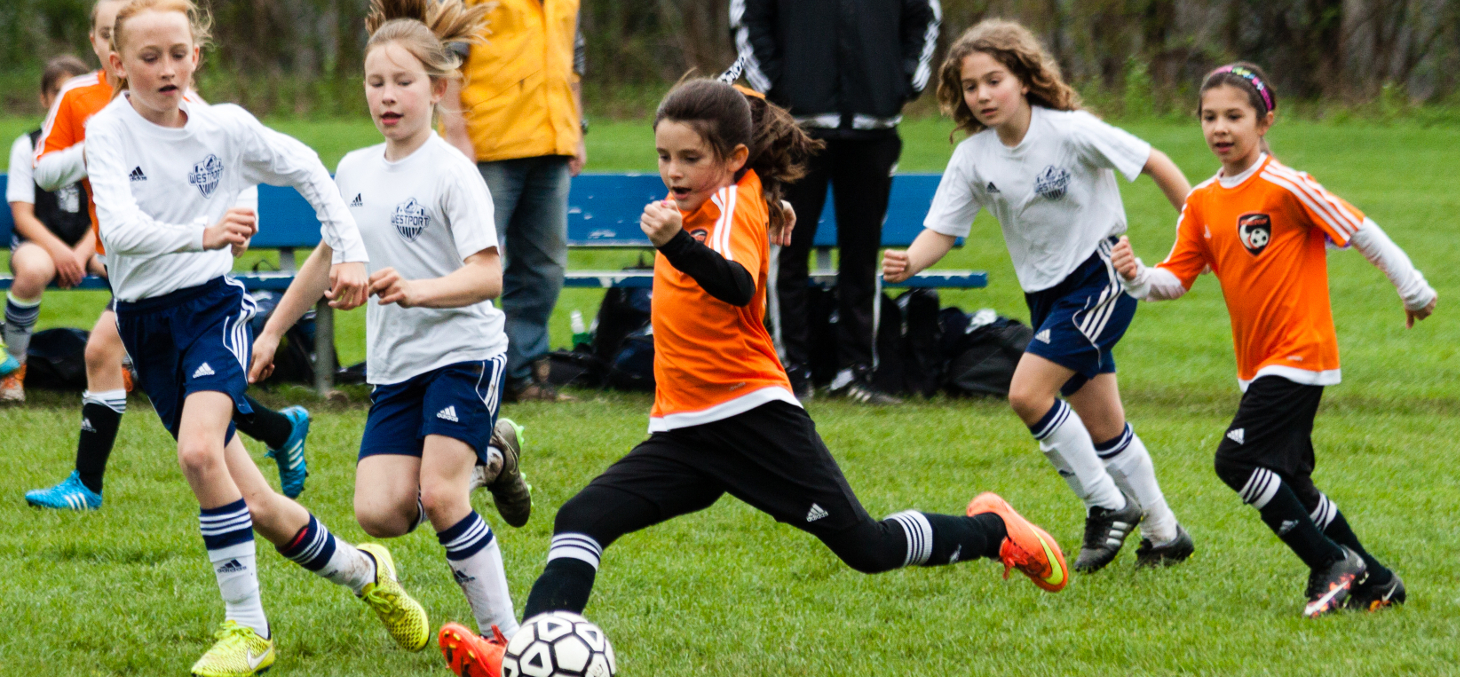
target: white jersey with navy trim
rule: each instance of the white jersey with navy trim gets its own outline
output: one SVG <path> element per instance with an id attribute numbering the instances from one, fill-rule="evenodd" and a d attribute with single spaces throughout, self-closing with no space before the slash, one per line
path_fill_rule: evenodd
<path id="1" fill-rule="evenodd" d="M 938 187 L 924 225 L 935 232 L 956 237 L 966 237 L 980 208 L 987 208 L 999 222 L 1021 286 L 1028 293 L 1056 286 L 1091 256 L 1102 239 L 1126 232 L 1127 221 L 1115 176 L 1117 171 L 1132 182 L 1139 176 L 1152 151 L 1148 143 L 1083 111 L 1056 111 L 1032 105 L 1031 123 L 1022 141 L 1013 148 L 1002 145 L 993 129 L 985 129 L 958 144 Z"/>
<path id="2" fill-rule="evenodd" d="M 358 222 L 370 259 L 370 273 L 390 267 L 409 280 L 440 278 L 461 269 L 466 258 L 498 245 L 491 195 L 477 168 L 463 155 L 433 132 L 423 146 L 401 161 L 386 161 L 383 144 L 354 151 L 342 158 L 335 176 L 341 196 Z M 403 308 L 396 304 L 380 305 L 376 297 L 370 297 L 367 312 L 367 381 L 372 384 L 394 384 L 434 369 L 461 362 L 487 360 L 506 351 L 505 316 L 490 300 L 459 308 Z"/>
<path id="3" fill-rule="evenodd" d="M 180 104 L 188 119 L 182 128 L 165 128 L 147 121 L 132 108 L 125 93 L 91 118 L 87 126 L 86 157 L 112 289 L 119 301 L 135 301 L 198 285 L 230 272 L 234 261 L 229 248 L 204 252 L 202 245 L 203 230 L 220 220 L 246 190 L 259 183 L 293 186 L 315 207 L 323 239 L 334 249 L 334 263 L 369 261 L 356 226 L 315 152 L 300 142 L 265 127 L 238 105 L 195 105 L 185 100 Z"/>

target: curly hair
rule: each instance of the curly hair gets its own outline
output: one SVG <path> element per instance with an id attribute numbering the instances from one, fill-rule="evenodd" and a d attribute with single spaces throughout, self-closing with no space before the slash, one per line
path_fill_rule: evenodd
<path id="1" fill-rule="evenodd" d="M 1025 27 L 1017 22 L 1000 19 L 986 19 L 965 31 L 952 44 L 940 68 L 937 96 L 942 112 L 952 118 L 956 125 L 954 133 L 961 130 L 970 135 L 983 130 L 985 126 L 976 119 L 964 98 L 962 80 L 962 62 L 973 53 L 986 53 L 1008 69 L 1028 90 L 1026 97 L 1030 104 L 1057 110 L 1078 110 L 1081 105 L 1081 98 L 1062 78 L 1058 64 L 1033 34 Z"/>
<path id="2" fill-rule="evenodd" d="M 772 226 L 783 224 L 784 212 L 781 202 L 785 185 L 804 177 L 806 161 L 824 146 L 823 142 L 812 139 L 798 125 L 786 110 L 766 101 L 763 96 L 713 79 L 690 79 L 679 84 L 667 95 L 656 111 L 654 126 L 665 120 L 685 123 L 695 130 L 721 160 L 731 156 L 737 146 L 744 145 L 750 150 L 746 164 L 734 178 L 738 181 L 749 168 L 755 170 L 760 179 Z"/>

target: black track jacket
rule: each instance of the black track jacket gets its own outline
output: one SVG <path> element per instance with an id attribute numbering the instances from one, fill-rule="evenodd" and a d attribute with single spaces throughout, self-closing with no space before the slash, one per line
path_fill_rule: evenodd
<path id="1" fill-rule="evenodd" d="M 939 0 L 730 0 L 731 27 L 739 55 L 745 59 L 745 76 L 753 88 L 766 94 L 770 101 L 787 108 L 807 130 L 820 137 L 852 138 L 886 134 L 900 122 L 902 105 L 920 95 L 931 79 L 933 58 L 941 19 Z"/>

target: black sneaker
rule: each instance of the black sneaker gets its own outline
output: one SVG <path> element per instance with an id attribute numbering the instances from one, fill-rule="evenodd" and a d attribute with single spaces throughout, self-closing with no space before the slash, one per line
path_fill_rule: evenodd
<path id="1" fill-rule="evenodd" d="M 1308 602 L 1305 607 L 1304 617 L 1313 618 L 1333 612 L 1343 608 L 1353 590 L 1362 585 L 1367 577 L 1366 565 L 1359 555 L 1345 546 L 1339 545 L 1345 556 L 1324 567 L 1311 570 L 1306 595 Z"/>
<path id="2" fill-rule="evenodd" d="M 849 377 L 844 373 L 839 375 L 833 386 L 829 390 L 830 394 L 848 399 L 858 403 L 876 406 L 889 405 L 899 405 L 904 402 L 897 397 L 882 391 L 874 386 L 872 380 L 872 371 L 870 367 L 858 366 L 851 368 Z"/>
<path id="3" fill-rule="evenodd" d="M 803 404 L 812 400 L 814 396 L 814 385 L 812 381 L 810 369 L 804 366 L 793 364 L 786 365 L 786 371 L 794 397 Z"/>
<path id="4" fill-rule="evenodd" d="M 1374 612 L 1390 606 L 1403 604 L 1406 600 L 1406 588 L 1398 575 L 1391 572 L 1390 580 L 1383 584 L 1375 584 L 1368 581 L 1356 586 L 1349 596 L 1347 602 L 1347 608 Z"/>
<path id="5" fill-rule="evenodd" d="M 1137 558 L 1137 567 L 1145 567 L 1168 566 L 1182 562 L 1189 558 L 1194 553 L 1194 543 L 1190 535 L 1184 528 L 1178 525 L 1176 538 L 1169 543 L 1158 547 L 1153 545 L 1150 539 L 1143 538 L 1136 552 Z"/>
<path id="6" fill-rule="evenodd" d="M 1133 532 L 1143 517 L 1143 510 L 1134 498 L 1122 491 L 1126 504 L 1121 510 L 1112 510 L 1097 506 L 1088 510 L 1082 547 L 1073 567 L 1077 572 L 1090 573 L 1100 570 L 1114 560 L 1128 535 Z"/>

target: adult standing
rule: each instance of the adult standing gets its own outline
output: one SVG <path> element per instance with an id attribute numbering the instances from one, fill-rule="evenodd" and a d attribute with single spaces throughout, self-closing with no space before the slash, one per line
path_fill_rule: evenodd
<path id="1" fill-rule="evenodd" d="M 475 162 L 489 188 L 495 208 L 496 229 L 504 250 L 503 290 L 500 303 L 506 317 L 505 330 L 509 340 L 506 395 L 508 401 L 569 399 L 547 382 L 548 320 L 562 288 L 566 263 L 567 202 L 571 177 L 577 175 L 586 161 L 580 83 L 584 67 L 584 42 L 578 27 L 579 0 L 467 0 L 469 5 L 483 2 L 494 6 L 487 14 L 488 39 L 462 49 L 465 83 L 450 85 L 442 118 L 446 139 Z"/>
<path id="2" fill-rule="evenodd" d="M 789 246 L 780 251 L 777 288 L 785 367 L 799 399 L 811 396 L 807 312 L 808 261 L 829 184 L 833 187 L 839 252 L 836 346 L 839 372 L 830 389 L 858 402 L 892 404 L 899 400 L 872 387 L 877 258 L 892 179 L 902 146 L 897 130 L 903 104 L 919 96 L 928 83 L 942 14 L 938 0 L 731 0 L 731 29 L 750 84 L 774 103 L 788 109 L 805 130 L 828 145 L 808 163 L 806 178 L 788 187 L 787 196 L 799 218 Z"/>

